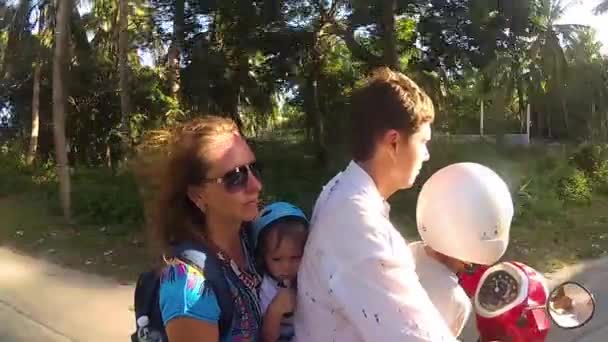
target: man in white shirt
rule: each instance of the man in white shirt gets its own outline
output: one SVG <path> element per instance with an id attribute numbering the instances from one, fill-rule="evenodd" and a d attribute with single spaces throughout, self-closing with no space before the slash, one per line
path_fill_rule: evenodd
<path id="1" fill-rule="evenodd" d="M 301 342 L 323 342 L 392 341 L 407 342 L 438 341 L 457 341 L 420 284 L 411 253 L 405 241 L 389 220 L 389 206 L 386 200 L 398 190 L 409 188 L 413 185 L 422 165 L 430 157 L 426 145 L 431 137 L 430 125 L 434 117 L 434 109 L 431 100 L 415 83 L 405 76 L 383 68 L 376 73 L 368 83 L 353 96 L 351 121 L 353 159 L 345 170 L 337 175 L 325 186 L 316 203 L 311 222 L 311 230 L 298 275 L 298 300 L 295 321 L 297 340 Z"/>

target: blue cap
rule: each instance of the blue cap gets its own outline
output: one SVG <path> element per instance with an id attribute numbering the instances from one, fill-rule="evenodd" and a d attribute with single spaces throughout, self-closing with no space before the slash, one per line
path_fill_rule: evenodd
<path id="1" fill-rule="evenodd" d="M 302 210 L 292 204 L 285 202 L 275 202 L 263 208 L 259 215 L 252 223 L 254 245 L 257 246 L 259 236 L 262 231 L 273 223 L 281 219 L 288 218 L 296 219 L 308 224 L 308 220 Z"/>

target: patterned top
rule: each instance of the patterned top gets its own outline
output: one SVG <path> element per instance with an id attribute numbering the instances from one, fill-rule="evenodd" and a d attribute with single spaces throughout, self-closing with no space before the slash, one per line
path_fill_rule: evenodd
<path id="1" fill-rule="evenodd" d="M 163 321 L 165 325 L 174 318 L 186 317 L 213 323 L 219 323 L 221 310 L 215 293 L 205 278 L 204 271 L 200 272 L 197 268 L 174 259 L 169 261 L 162 274 L 159 296 L 160 305 Z M 242 270 L 221 251 L 217 250 L 223 273 L 225 274 L 228 286 L 233 298 L 233 316 L 230 331 L 221 341 L 250 342 L 259 341 L 262 317 L 259 306 L 257 292 L 260 282 L 260 277 L 255 270 L 253 260 L 244 232 L 241 238 L 247 261 L 247 270 Z"/>

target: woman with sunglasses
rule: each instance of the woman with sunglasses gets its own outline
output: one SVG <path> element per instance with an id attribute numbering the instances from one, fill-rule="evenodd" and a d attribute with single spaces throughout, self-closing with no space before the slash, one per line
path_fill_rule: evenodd
<path id="1" fill-rule="evenodd" d="M 155 234 L 165 256 L 185 245 L 197 244 L 205 246 L 206 258 L 211 252 L 217 263 L 204 263 L 204 269 L 183 262 L 177 258 L 166 258 L 167 263 L 162 272 L 159 299 L 163 322 L 170 342 L 207 341 L 258 341 L 261 318 L 257 295 L 260 277 L 256 272 L 247 237 L 245 223 L 253 220 L 258 215 L 258 201 L 262 186 L 254 154 L 232 120 L 210 116 L 195 119 L 182 125 L 175 131 L 160 192 L 155 223 Z M 233 304 L 232 323 L 227 326 L 220 325 L 221 309 L 219 295 L 215 293 L 205 276 L 218 271 L 225 278 Z M 217 267 L 212 270 L 206 267 Z"/>

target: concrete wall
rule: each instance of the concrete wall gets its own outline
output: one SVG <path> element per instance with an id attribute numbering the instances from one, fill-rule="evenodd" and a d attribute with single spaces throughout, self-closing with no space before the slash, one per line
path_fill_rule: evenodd
<path id="1" fill-rule="evenodd" d="M 438 133 L 433 136 L 433 140 L 434 139 L 456 143 L 488 142 L 489 143 L 499 143 L 509 145 L 530 145 L 530 140 L 527 134 L 514 134 L 492 135 L 466 134 L 454 134 L 456 135 Z"/>

